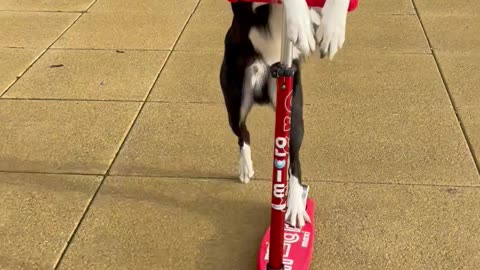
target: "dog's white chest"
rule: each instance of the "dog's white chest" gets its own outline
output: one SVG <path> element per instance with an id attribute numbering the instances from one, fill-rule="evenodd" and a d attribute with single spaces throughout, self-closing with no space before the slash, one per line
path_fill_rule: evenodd
<path id="1" fill-rule="evenodd" d="M 272 5 L 271 10 L 268 21 L 269 32 L 267 33 L 264 32 L 255 27 L 251 27 L 249 34 L 249 38 L 253 45 L 255 49 L 261 56 L 266 64 L 270 66 L 280 61 L 281 55 L 282 33 L 282 27 L 283 5 Z M 298 59 L 299 55 L 299 51 L 294 47 L 293 56 L 294 59 Z"/>

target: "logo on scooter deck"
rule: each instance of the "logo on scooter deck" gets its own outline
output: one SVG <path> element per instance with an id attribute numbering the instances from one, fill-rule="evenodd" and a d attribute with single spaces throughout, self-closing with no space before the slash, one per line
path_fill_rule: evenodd
<path id="1" fill-rule="evenodd" d="M 277 137 L 275 140 L 275 154 L 274 165 L 276 169 L 275 172 L 275 182 L 273 185 L 273 197 L 281 200 L 279 204 L 272 204 L 272 209 L 283 211 L 286 207 L 286 203 L 284 199 L 285 197 L 286 184 L 282 182 L 284 175 L 285 168 L 287 163 L 287 151 L 288 140 L 283 137 Z"/>
<path id="2" fill-rule="evenodd" d="M 285 227 L 284 238 L 284 245 L 283 252 L 284 250 L 283 258 L 284 270 L 292 270 L 295 264 L 295 257 L 294 252 L 298 252 L 299 245 L 301 244 L 301 248 L 307 248 L 310 243 L 310 233 L 294 227 L 288 226 L 286 223 Z M 269 242 L 267 242 L 267 246 L 266 251 L 264 258 L 265 261 L 268 261 L 270 257 L 269 255 L 270 251 Z"/>

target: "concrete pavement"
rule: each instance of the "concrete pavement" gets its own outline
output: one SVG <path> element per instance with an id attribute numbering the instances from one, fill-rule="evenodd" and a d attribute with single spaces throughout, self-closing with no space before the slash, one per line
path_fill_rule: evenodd
<path id="1" fill-rule="evenodd" d="M 269 220 L 269 199 L 273 122 L 273 112 L 267 107 L 254 109 L 249 119 L 256 176 L 248 186 L 236 181 L 237 163 L 236 140 L 229 128 L 218 79 L 223 40 L 232 15 L 227 2 L 219 0 L 136 0 L 21 1 L 1 0 L 0 5 L 0 219 L 0 269 L 254 269 L 257 249 Z M 346 45 L 332 62 L 313 57 L 305 63 L 303 74 L 305 97 L 305 140 L 301 151 L 304 177 L 317 204 L 315 253 L 311 269 L 477 269 L 480 262 L 480 180 L 478 164 L 480 157 L 480 72 L 480 25 L 479 4 L 473 1 L 417 0 L 366 0 L 349 16 Z"/>

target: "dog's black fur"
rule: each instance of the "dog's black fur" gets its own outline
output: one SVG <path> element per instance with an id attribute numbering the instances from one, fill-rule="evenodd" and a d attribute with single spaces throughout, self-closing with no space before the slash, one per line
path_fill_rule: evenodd
<path id="1" fill-rule="evenodd" d="M 252 3 L 240 2 L 231 4 L 233 15 L 232 23 L 225 37 L 224 44 L 224 56 L 220 74 L 220 82 L 228 115 L 229 124 L 234 133 L 238 138 L 238 144 L 241 150 L 245 143 L 250 144 L 250 135 L 246 123 L 246 115 L 241 122 L 242 92 L 244 88 L 244 78 L 246 69 L 258 59 L 263 58 L 255 49 L 249 37 L 249 32 L 252 27 L 256 27 L 261 29 L 265 35 L 269 34 L 268 22 L 271 9 L 271 5 L 264 5 L 259 7 L 253 12 Z M 303 110 L 303 99 L 300 68 L 300 61 L 294 59 L 293 66 L 295 70 L 292 105 L 290 149 L 290 166 L 291 174 L 298 178 L 301 185 L 301 179 L 300 149 L 302 144 L 304 133 Z M 255 96 L 254 101 L 256 105 L 272 104 L 273 102 L 268 94 L 268 86 L 269 80 L 266 80 L 262 87 L 261 94 Z"/>

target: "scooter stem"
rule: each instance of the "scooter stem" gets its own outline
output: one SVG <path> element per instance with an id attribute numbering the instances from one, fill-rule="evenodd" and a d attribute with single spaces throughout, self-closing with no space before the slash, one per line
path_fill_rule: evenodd
<path id="1" fill-rule="evenodd" d="M 271 224 L 269 250 L 269 262 L 267 266 L 267 270 L 284 270 L 283 258 L 284 250 L 285 216 L 287 205 L 287 196 L 290 138 L 291 106 L 295 69 L 292 67 L 293 45 L 289 40 L 287 36 L 286 9 L 283 4 L 282 34 L 281 55 L 280 63 L 272 64 L 271 71 L 272 77 L 276 79 L 277 85 L 276 95 L 274 148 L 273 159 L 272 194 Z"/>
<path id="2" fill-rule="evenodd" d="M 292 66 L 293 50 L 293 46 L 292 42 L 288 39 L 287 32 L 286 12 L 285 5 L 282 4 L 283 6 L 282 31 L 282 38 L 281 53 L 281 57 L 280 62 L 284 67 L 289 68 Z"/>

